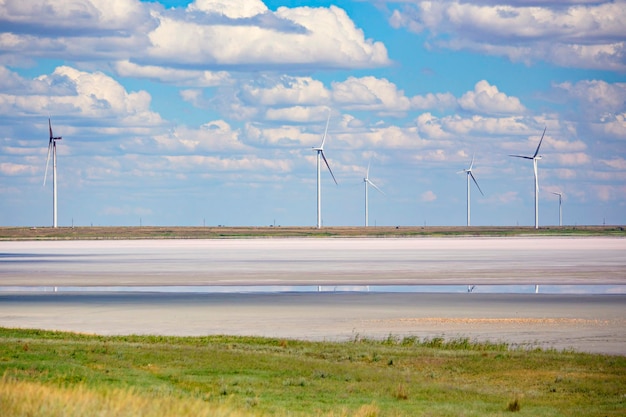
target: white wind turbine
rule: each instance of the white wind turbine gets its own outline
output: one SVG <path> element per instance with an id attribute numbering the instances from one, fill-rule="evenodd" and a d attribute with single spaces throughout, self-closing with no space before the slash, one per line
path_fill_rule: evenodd
<path id="1" fill-rule="evenodd" d="M 43 185 L 45 186 L 47 175 L 51 151 L 52 151 L 53 161 L 53 227 L 57 229 L 57 168 L 56 145 L 56 141 L 62 139 L 62 137 L 54 137 L 52 131 L 50 117 L 49 119 L 49 141 L 45 172 L 44 177 Z"/>
<path id="2" fill-rule="evenodd" d="M 481 194 L 484 196 L 484 194 L 481 189 L 476 180 L 472 172 L 474 161 L 474 155 L 469 168 L 468 168 L 458 172 L 459 173 L 466 173 L 467 179 L 467 226 L 470 226 L 470 177 L 474 182 Z"/>
<path id="3" fill-rule="evenodd" d="M 332 171 L 324 154 L 323 149 L 324 144 L 327 136 L 327 132 L 329 124 L 330 116 L 330 111 L 329 113 L 326 126 L 322 142 L 319 147 L 313 147 L 313 150 L 317 152 L 317 229 L 321 228 L 322 223 L 321 218 L 321 159 L 323 159 L 336 185 L 337 181 Z"/>
<path id="4" fill-rule="evenodd" d="M 538 175 L 538 171 L 537 164 L 539 159 L 542 157 L 538 155 L 546 130 L 544 127 L 544 131 L 542 135 L 539 143 L 535 152 L 533 156 L 513 155 L 508 156 L 532 160 L 533 162 L 534 173 L 535 185 L 535 229 L 538 229 L 538 202 L 539 194 Z"/>
<path id="5" fill-rule="evenodd" d="M 370 185 L 376 189 L 378 191 L 383 194 L 385 193 L 377 187 L 373 182 L 369 180 L 369 173 L 370 165 L 368 162 L 368 165 L 365 178 L 363 179 L 365 188 L 365 227 L 368 227 L 368 186 Z"/>
<path id="6" fill-rule="evenodd" d="M 559 226 L 562 226 L 562 193 L 552 192 L 552 194 L 557 195 L 559 198 Z"/>

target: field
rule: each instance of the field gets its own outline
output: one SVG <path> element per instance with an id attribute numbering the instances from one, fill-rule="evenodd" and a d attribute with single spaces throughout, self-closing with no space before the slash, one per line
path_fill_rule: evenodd
<path id="1" fill-rule="evenodd" d="M 335 343 L 219 336 L 203 337 L 122 336 L 112 337 L 28 330 L 0 329 L 0 408 L 5 416 L 296 416 L 305 415 L 350 416 L 499 416 L 512 414 L 522 416 L 623 416 L 626 409 L 626 357 L 568 352 L 512 349 L 503 344 L 476 343 L 466 339 L 448 341 L 438 338 L 427 340 L 389 338 L 376 341 L 356 337 L 349 342 Z"/>
<path id="2" fill-rule="evenodd" d="M 357 334 L 349 342 L 320 342 L 252 337 L 220 336 L 184 337 L 156 336 L 107 336 L 22 329 L 0 328 L 0 415 L 10 417 L 43 416 L 50 417 L 187 416 L 430 416 L 626 416 L 626 357 L 510 346 L 506 344 L 437 337 L 429 339 L 388 337 L 381 340 L 364 339 Z M 148 227 L 0 228 L 0 240 L 133 239 L 208 239 L 292 237 L 396 237 L 497 236 L 626 236 L 623 226 L 598 227 L 509 228 L 503 227 L 333 227 L 320 229 L 301 227 Z"/>
<path id="3" fill-rule="evenodd" d="M 140 239 L 193 238 L 197 239 L 259 237 L 411 237 L 434 236 L 517 236 L 521 235 L 540 236 L 593 236 L 606 235 L 626 237 L 626 229 L 621 226 L 579 226 L 545 227 L 537 229 L 530 227 L 424 227 L 410 226 L 388 227 L 325 227 L 321 229 L 310 227 L 163 227 L 142 226 L 144 227 L 64 227 L 56 228 L 0 227 L 0 240 L 47 239 Z"/>

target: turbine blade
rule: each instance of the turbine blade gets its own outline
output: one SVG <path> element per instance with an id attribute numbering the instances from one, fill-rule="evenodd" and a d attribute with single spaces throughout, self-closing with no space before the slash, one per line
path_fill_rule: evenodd
<path id="1" fill-rule="evenodd" d="M 472 170 L 475 158 L 475 153 L 472 158 L 472 160 L 469 168 L 468 171 L 471 171 Z"/>
<path id="2" fill-rule="evenodd" d="M 53 134 L 51 126 L 51 121 L 49 117 L 49 128 L 50 140 L 54 139 L 53 138 Z"/>
<path id="3" fill-rule="evenodd" d="M 475 184 L 483 196 L 484 196 L 484 194 L 481 189 L 474 176 L 472 172 L 470 172 L 472 171 L 468 172 Z"/>
<path id="4" fill-rule="evenodd" d="M 510 155 L 512 154 L 508 155 L 511 157 L 515 157 L 520 158 L 527 159 L 531 160 L 535 158 L 527 156 L 519 155 Z"/>
<path id="5" fill-rule="evenodd" d="M 337 181 L 333 173 L 325 156 L 323 151 L 321 149 L 320 151 L 321 155 L 336 185 L 338 185 Z"/>
<path id="6" fill-rule="evenodd" d="M 373 187 L 378 191 L 383 194 L 385 194 L 381 189 L 368 179 L 367 178 L 367 183 L 371 185 Z"/>
<path id="7" fill-rule="evenodd" d="M 369 173 L 371 161 L 369 161 L 368 164 L 366 172 L 366 179 L 367 181 L 369 177 Z"/>
<path id="8" fill-rule="evenodd" d="M 533 156 L 533 159 L 536 158 L 539 152 L 539 150 L 543 140 L 547 127 L 547 125 L 544 129 L 543 133 L 537 148 L 536 151 Z"/>
<path id="9" fill-rule="evenodd" d="M 47 171 L 48 171 L 50 155 L 53 141 L 52 142 L 52 138 L 49 143 L 47 157 L 46 161 L 46 165 L 44 177 L 43 186 L 45 186 L 47 177 Z"/>
<path id="10" fill-rule="evenodd" d="M 323 149 L 323 147 L 327 136 L 328 126 L 329 128 L 329 123 L 331 112 L 329 111 L 327 122 L 324 133 L 323 138 L 322 145 L 321 143 L 320 149 L 324 150 Z"/>

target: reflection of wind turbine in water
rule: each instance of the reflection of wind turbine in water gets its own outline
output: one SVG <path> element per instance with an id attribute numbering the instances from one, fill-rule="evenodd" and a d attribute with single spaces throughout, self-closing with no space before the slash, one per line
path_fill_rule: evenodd
<path id="1" fill-rule="evenodd" d="M 321 228 L 322 221 L 321 220 L 321 159 L 323 159 L 336 185 L 337 181 L 332 171 L 324 154 L 323 148 L 327 135 L 330 117 L 330 111 L 328 117 L 328 118 L 322 142 L 319 147 L 313 147 L 313 150 L 317 152 L 317 229 Z"/>
<path id="2" fill-rule="evenodd" d="M 43 185 L 45 186 L 46 182 L 49 163 L 51 151 L 52 152 L 53 166 L 53 227 L 56 228 L 57 226 L 57 168 L 56 145 L 56 141 L 62 139 L 62 137 L 54 137 L 52 131 L 50 117 L 49 120 L 49 141 L 47 157 Z"/>
<path id="3" fill-rule="evenodd" d="M 533 156 L 513 155 L 508 156 L 532 160 L 533 162 L 534 173 L 535 185 L 535 229 L 538 229 L 538 200 L 539 196 L 538 175 L 538 169 L 537 164 L 539 159 L 541 159 L 541 156 L 538 156 L 539 150 L 546 131 L 545 127 L 539 143 L 535 152 Z"/>
<path id="4" fill-rule="evenodd" d="M 562 193 L 552 192 L 552 194 L 557 195 L 559 198 L 559 226 L 562 226 Z"/>
<path id="5" fill-rule="evenodd" d="M 470 177 L 474 182 L 481 194 L 484 196 L 484 194 L 481 189 L 476 180 L 472 172 L 474 161 L 474 155 L 473 157 L 470 166 L 466 169 L 458 172 L 467 174 L 467 226 L 470 226 Z"/>
<path id="6" fill-rule="evenodd" d="M 373 182 L 369 180 L 369 173 L 370 165 L 368 162 L 368 165 L 365 178 L 363 179 L 365 188 L 365 227 L 368 227 L 368 186 L 370 185 L 376 189 L 378 191 L 383 194 L 385 193 L 377 187 Z"/>

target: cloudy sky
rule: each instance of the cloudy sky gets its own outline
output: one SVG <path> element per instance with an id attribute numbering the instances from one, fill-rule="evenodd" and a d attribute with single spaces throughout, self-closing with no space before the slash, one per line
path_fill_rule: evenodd
<path id="1" fill-rule="evenodd" d="M 0 226 L 43 226 L 52 225 L 52 181 L 43 184 L 48 142 L 48 116 L 58 141 L 58 225 L 142 225 L 314 226 L 316 222 L 316 156 L 312 148 L 320 145 L 329 111 L 330 123 L 324 152 L 339 184 L 322 171 L 322 215 L 324 226 L 364 224 L 364 174 L 370 163 L 370 178 L 385 194 L 370 189 L 370 225 L 464 225 L 466 221 L 466 176 L 462 173 L 475 155 L 474 174 L 485 196 L 472 186 L 472 225 L 534 225 L 534 186 L 532 161 L 508 157 L 512 154 L 533 155 L 545 128 L 539 164 L 540 226 L 558 225 L 558 192 L 563 194 L 563 224 L 626 224 L 626 2 L 622 0 L 474 0 L 404 1 L 172 0 L 0 0 Z"/>

